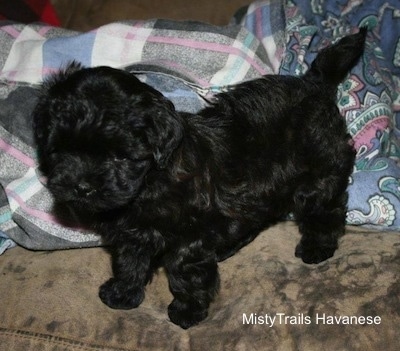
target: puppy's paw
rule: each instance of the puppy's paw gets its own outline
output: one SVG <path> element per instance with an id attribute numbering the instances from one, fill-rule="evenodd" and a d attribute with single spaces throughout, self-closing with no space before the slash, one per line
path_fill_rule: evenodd
<path id="1" fill-rule="evenodd" d="M 129 286 L 123 281 L 111 278 L 100 287 L 99 292 L 99 296 L 103 303 L 110 307 L 114 309 L 130 309 L 138 307 L 142 302 L 144 298 L 144 288 L 133 288 Z"/>
<path id="2" fill-rule="evenodd" d="M 311 264 L 316 264 L 321 262 L 333 256 L 335 251 L 336 251 L 336 246 L 327 247 L 329 246 L 312 246 L 308 245 L 306 246 L 300 242 L 297 246 L 295 252 L 295 256 L 302 259 L 304 263 Z"/>
<path id="3" fill-rule="evenodd" d="M 207 309 L 201 309 L 190 304 L 174 299 L 168 307 L 168 314 L 171 321 L 179 326 L 184 329 L 187 329 L 192 326 L 196 325 L 207 317 L 208 313 Z"/>

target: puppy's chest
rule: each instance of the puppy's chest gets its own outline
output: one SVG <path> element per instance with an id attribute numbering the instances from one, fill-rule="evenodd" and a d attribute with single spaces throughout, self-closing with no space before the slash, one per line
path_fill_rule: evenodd
<path id="1" fill-rule="evenodd" d="M 210 194 L 202 192 L 198 193 L 191 191 L 178 191 L 167 191 L 155 198 L 144 199 L 138 203 L 135 210 L 136 218 L 131 224 L 143 229 L 150 227 L 159 232 L 166 238 L 173 237 L 204 228 L 208 218 L 215 210 L 211 203 L 212 200 Z"/>

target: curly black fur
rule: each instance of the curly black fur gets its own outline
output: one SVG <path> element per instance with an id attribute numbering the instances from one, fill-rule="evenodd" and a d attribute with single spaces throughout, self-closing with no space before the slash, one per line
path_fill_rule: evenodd
<path id="1" fill-rule="evenodd" d="M 136 307 L 143 301 L 145 288 L 155 269 L 161 265 L 165 267 L 174 299 L 168 309 L 170 320 L 186 329 L 206 318 L 208 307 L 218 290 L 219 280 L 217 262 L 227 258 L 255 238 L 260 231 L 293 213 L 302 236 L 295 252 L 305 263 L 318 263 L 332 256 L 338 245 L 338 236 L 344 233 L 348 178 L 351 173 L 355 154 L 345 124 L 335 104 L 335 88 L 362 54 L 366 32 L 363 28 L 359 34 L 349 36 L 321 52 L 303 77 L 269 76 L 237 85 L 227 92 L 218 95 L 214 104 L 195 115 L 177 112 L 172 103 L 155 90 L 128 73 L 107 67 L 85 68 L 73 63 L 64 71 L 45 82 L 34 115 L 34 125 L 41 171 L 48 177 L 48 187 L 58 202 L 69 206 L 101 234 L 112 255 L 113 278 L 101 286 L 99 294 L 103 302 L 113 308 L 127 309 Z"/>

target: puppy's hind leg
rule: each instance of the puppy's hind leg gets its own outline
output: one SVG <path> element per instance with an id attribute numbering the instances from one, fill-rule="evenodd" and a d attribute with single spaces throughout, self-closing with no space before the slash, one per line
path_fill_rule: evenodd
<path id="1" fill-rule="evenodd" d="M 330 186 L 329 182 L 336 180 L 328 178 L 320 181 L 316 188 L 306 187 L 299 187 L 295 195 L 296 209 L 295 214 L 296 218 L 302 238 L 296 248 L 295 255 L 300 258 L 306 263 L 318 263 L 332 257 L 338 246 L 338 238 L 344 234 L 345 225 L 347 194 L 343 193 L 332 198 L 324 198 L 324 194 L 319 193 L 318 186 Z"/>
<path id="2" fill-rule="evenodd" d="M 208 308 L 210 303 L 216 294 L 219 288 L 219 277 L 216 256 L 212 251 L 205 250 L 201 239 L 180 247 L 167 257 L 165 264 L 168 275 L 170 289 L 174 297 L 168 308 L 168 313 L 171 321 L 176 324 L 185 329 L 197 324 L 208 316 Z"/>
<path id="3" fill-rule="evenodd" d="M 355 153 L 343 119 L 340 115 L 334 102 L 322 97 L 312 96 L 307 98 L 300 104 L 297 117 L 302 126 L 299 130 L 297 143 L 299 164 L 305 167 L 305 172 L 299 180 L 297 188 L 294 193 L 294 213 L 302 238 L 296 249 L 296 256 L 301 258 L 305 263 L 318 263 L 332 256 L 338 246 L 338 239 L 344 232 L 347 207 L 347 184 L 353 168 Z"/>

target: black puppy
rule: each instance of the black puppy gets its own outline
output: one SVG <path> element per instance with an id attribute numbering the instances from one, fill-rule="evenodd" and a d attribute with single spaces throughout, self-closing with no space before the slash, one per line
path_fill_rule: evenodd
<path id="1" fill-rule="evenodd" d="M 335 104 L 336 88 L 362 54 L 366 32 L 363 28 L 359 33 L 344 38 L 334 45 L 321 51 L 306 74 L 301 78 L 282 76 L 269 76 L 240 84 L 217 96 L 214 104 L 195 115 L 175 111 L 173 104 L 160 93 L 126 72 L 106 67 L 86 68 L 73 64 L 44 83 L 34 114 L 34 126 L 41 172 L 48 177 L 48 186 L 56 201 L 69 206 L 82 218 L 88 219 L 94 229 L 99 232 L 112 254 L 113 277 L 101 286 L 99 294 L 103 302 L 112 308 L 127 309 L 137 307 L 144 298 L 144 290 L 155 269 L 161 265 L 165 267 L 174 299 L 168 309 L 170 320 L 186 329 L 206 318 L 209 305 L 218 290 L 219 282 L 217 262 L 228 257 L 255 238 L 261 230 L 293 213 L 302 236 L 295 253 L 306 263 L 318 263 L 332 256 L 338 245 L 338 236 L 344 232 L 347 197 L 346 190 L 355 155 L 345 124 Z"/>

